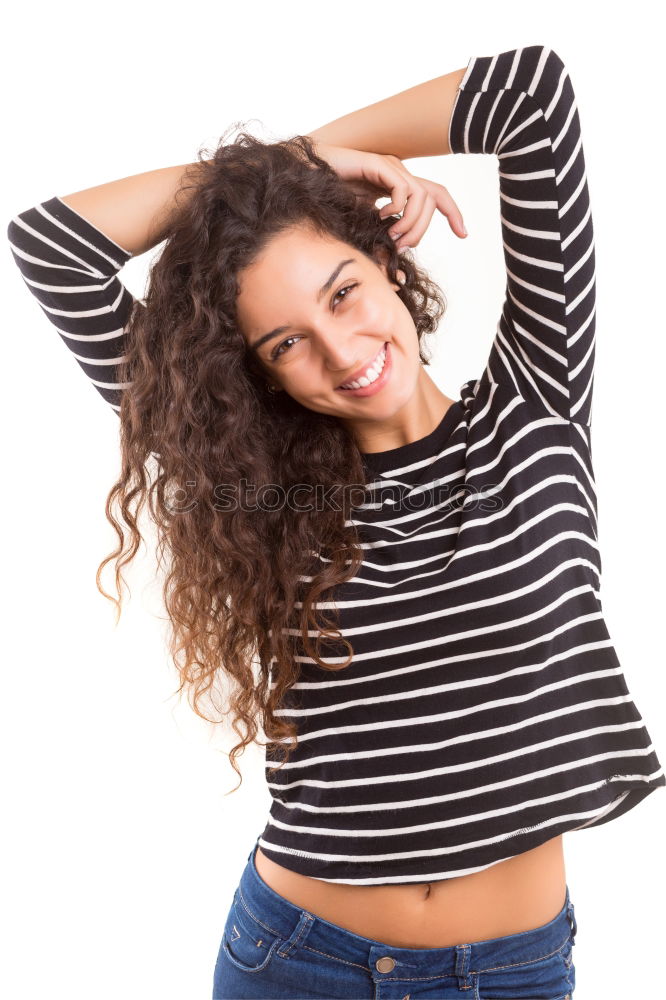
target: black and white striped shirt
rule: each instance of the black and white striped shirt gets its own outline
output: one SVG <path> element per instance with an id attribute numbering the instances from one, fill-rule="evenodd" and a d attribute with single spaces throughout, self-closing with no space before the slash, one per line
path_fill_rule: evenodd
<path id="1" fill-rule="evenodd" d="M 506 297 L 482 377 L 468 381 L 433 433 L 403 447 L 364 456 L 369 478 L 367 503 L 354 509 L 366 556 L 358 575 L 335 591 L 342 633 L 354 647 L 353 663 L 339 673 L 326 672 L 303 655 L 299 681 L 287 694 L 279 713 L 298 722 L 299 746 L 286 765 L 267 778 L 273 802 L 259 844 L 270 859 L 301 874 L 337 883 L 378 885 L 434 881 L 471 873 L 536 847 L 555 835 L 614 820 L 666 781 L 646 727 L 629 692 L 602 613 L 596 499 L 590 437 L 595 335 L 595 272 L 594 239 L 579 118 L 569 73 L 557 53 L 537 45 L 470 60 L 455 101 L 449 132 L 451 152 L 498 156 L 501 218 L 507 276 Z M 132 300 L 116 276 L 130 255 L 55 197 L 15 217 L 8 234 L 25 280 L 100 393 L 117 410 L 121 389 L 114 376 Z M 279 759 L 268 750 L 266 768 Z"/>

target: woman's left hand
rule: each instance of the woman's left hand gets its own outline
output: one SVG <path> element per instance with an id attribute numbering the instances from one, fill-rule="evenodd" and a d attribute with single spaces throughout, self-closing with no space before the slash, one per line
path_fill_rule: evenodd
<path id="1" fill-rule="evenodd" d="M 415 247 L 424 235 L 436 209 L 446 216 L 453 233 L 463 239 L 467 235 L 460 209 L 444 186 L 425 178 L 418 177 L 410 173 L 399 158 L 391 154 L 380 154 L 321 143 L 314 141 L 316 153 L 331 166 L 340 177 L 350 182 L 352 188 L 367 204 L 374 205 L 379 197 L 390 196 L 392 202 L 381 207 L 380 214 L 381 219 L 402 212 L 402 217 L 398 219 L 389 231 L 392 236 L 397 232 L 396 248 Z"/>

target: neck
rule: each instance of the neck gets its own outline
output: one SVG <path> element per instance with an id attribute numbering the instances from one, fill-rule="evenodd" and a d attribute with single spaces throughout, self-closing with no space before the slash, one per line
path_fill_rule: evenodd
<path id="1" fill-rule="evenodd" d="M 414 392 L 408 401 L 390 419 L 379 421 L 365 421 L 361 424 L 355 423 L 353 431 L 360 450 L 365 453 L 382 452 L 406 445 L 427 436 L 439 425 L 449 407 L 454 401 L 441 392 L 421 364 L 418 379 Z"/>

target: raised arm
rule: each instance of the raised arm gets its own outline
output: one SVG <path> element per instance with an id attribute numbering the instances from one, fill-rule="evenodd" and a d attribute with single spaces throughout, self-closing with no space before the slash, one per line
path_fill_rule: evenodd
<path id="1" fill-rule="evenodd" d="M 398 157 L 402 160 L 419 157 L 442 155 L 450 152 L 448 137 L 449 122 L 459 85 L 466 71 L 462 68 L 425 82 L 358 110 L 354 111 L 308 133 L 315 141 Z"/>
<path id="2" fill-rule="evenodd" d="M 558 416 L 590 430 L 595 350 L 596 294 L 594 236 L 580 122 L 571 80 L 562 59 L 551 49 L 536 45 L 471 59 L 461 83 L 449 125 L 449 145 L 453 153 L 495 153 L 498 158 L 501 221 L 507 280 L 506 296 L 483 378 L 513 386 L 517 393 L 549 415 Z"/>
<path id="3" fill-rule="evenodd" d="M 118 278 L 118 273 L 129 259 L 154 247 L 164 238 L 164 232 L 176 203 L 175 198 L 188 169 L 196 163 L 155 170 L 114 181 L 62 197 L 55 196 L 18 214 L 9 223 L 7 233 L 15 261 L 25 282 L 93 385 L 114 411 L 119 412 L 122 391 L 127 385 L 120 380 L 118 367 L 124 358 L 125 329 L 133 307 L 142 308 Z M 178 196 L 179 201 L 188 196 L 184 190 Z"/>
<path id="4" fill-rule="evenodd" d="M 495 153 L 499 162 L 500 211 L 507 278 L 506 297 L 483 378 L 505 384 L 546 413 L 575 422 L 583 430 L 591 424 L 595 331 L 595 270 L 594 237 L 579 117 L 569 73 L 559 55 L 545 46 L 535 45 L 469 60 L 466 69 L 451 72 L 352 113 L 308 133 L 316 140 L 406 158 L 452 153 Z"/>

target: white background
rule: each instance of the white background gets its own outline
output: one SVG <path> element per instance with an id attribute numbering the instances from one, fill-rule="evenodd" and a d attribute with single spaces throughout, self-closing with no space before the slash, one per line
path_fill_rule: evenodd
<path id="1" fill-rule="evenodd" d="M 664 451 L 664 231 L 663 34 L 655 29 L 656 4 L 634 2 L 620 9 L 575 3 L 470 2 L 203 3 L 13 4 L 3 66 L 5 156 L 1 203 L 4 220 L 42 200 L 150 169 L 187 162 L 238 119 L 279 139 L 305 131 L 428 79 L 466 66 L 470 57 L 544 43 L 564 58 L 577 94 L 595 227 L 598 307 L 593 446 L 599 501 L 604 611 L 627 681 L 662 762 L 666 764 L 666 714 L 664 710 L 664 496 L 660 480 Z M 49 996 L 49 1000 L 207 1000 L 224 920 L 250 849 L 265 824 L 269 803 L 260 749 L 245 753 L 241 789 L 223 751 L 233 745 L 229 735 L 204 723 L 176 698 L 150 544 L 128 573 L 132 593 L 116 629 L 111 605 L 95 589 L 95 568 L 116 542 L 103 512 L 106 496 L 118 473 L 118 418 L 98 396 L 24 285 L 6 243 L 1 259 L 5 308 L 2 394 L 6 481 L 3 493 L 4 618 L 2 681 L 2 951 L 0 992 L 14 1000 Z M 662 955 L 664 878 L 663 845 L 666 798 L 662 789 L 610 824 L 565 835 L 568 882 L 578 918 L 577 996 L 589 1000 L 628 996 L 646 958 Z M 415 252 L 448 296 L 449 308 L 434 343 L 433 375 L 449 397 L 483 370 L 504 295 L 496 158 L 461 156 L 407 161 L 409 169 L 446 185 L 462 210 L 471 236 L 462 242 L 438 216 Z M 132 260 L 121 275 L 135 295 L 143 296 L 150 254 Z"/>

